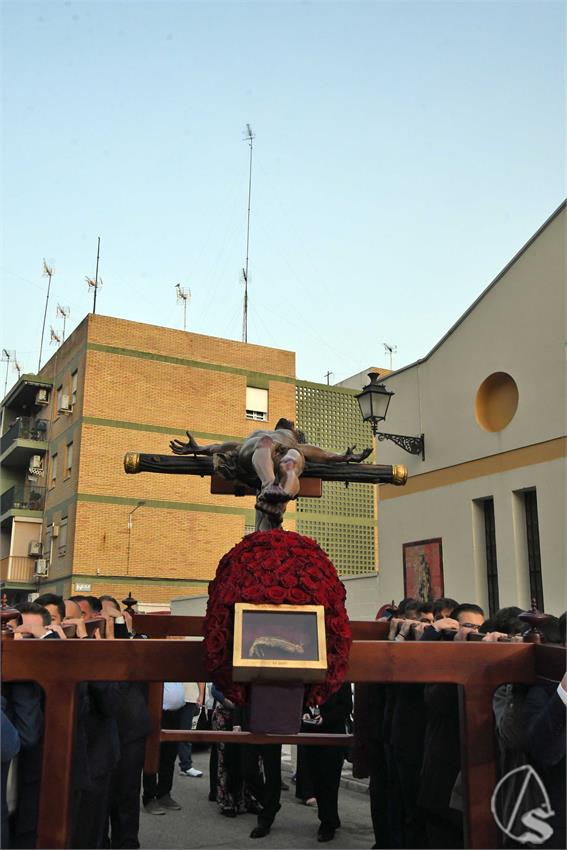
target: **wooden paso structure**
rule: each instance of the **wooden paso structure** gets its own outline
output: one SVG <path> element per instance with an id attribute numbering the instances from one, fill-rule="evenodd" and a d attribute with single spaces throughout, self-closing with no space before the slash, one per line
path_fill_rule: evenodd
<path id="1" fill-rule="evenodd" d="M 151 636 L 149 640 L 118 641 L 3 641 L 3 681 L 36 681 L 45 691 L 44 747 L 37 847 L 42 848 L 64 848 L 68 846 L 72 755 L 76 709 L 76 685 L 87 676 L 89 681 L 148 681 L 153 729 L 146 746 L 146 771 L 155 772 L 159 761 L 159 741 L 228 741 L 232 743 L 284 743 L 316 745 L 335 744 L 354 745 L 356 776 L 368 775 L 367 745 L 369 724 L 373 721 L 367 712 L 366 690 L 369 683 L 457 683 L 460 695 L 461 759 L 466 805 L 464 816 L 467 848 L 492 848 L 498 846 L 497 828 L 490 809 L 490 798 L 497 781 L 492 705 L 493 690 L 504 682 L 535 683 L 540 677 L 558 682 L 565 669 L 565 648 L 534 643 L 451 643 L 387 642 L 388 624 L 377 622 L 352 622 L 353 641 L 346 678 L 355 683 L 355 737 L 320 734 L 266 735 L 238 732 L 160 730 L 163 681 L 205 680 L 206 674 L 202 640 L 164 640 L 165 636 L 201 636 L 203 618 L 147 615 L 135 615 L 134 628 Z"/>

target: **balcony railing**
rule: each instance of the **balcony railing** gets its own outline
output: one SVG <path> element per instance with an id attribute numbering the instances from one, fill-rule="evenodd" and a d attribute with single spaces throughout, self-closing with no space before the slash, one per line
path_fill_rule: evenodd
<path id="1" fill-rule="evenodd" d="M 37 488 L 15 485 L 1 495 L 0 500 L 0 514 L 3 514 L 12 509 L 18 509 L 38 511 L 43 511 L 45 500 L 45 488 Z"/>
<path id="2" fill-rule="evenodd" d="M 3 558 L 0 562 L 0 576 L 3 581 L 22 583 L 32 583 L 34 580 L 34 560 L 26 556 L 10 556 Z"/>
<path id="3" fill-rule="evenodd" d="M 29 417 L 19 417 L 5 433 L 0 440 L 0 454 L 3 454 L 10 445 L 17 439 L 23 439 L 37 441 L 47 441 L 47 420 L 42 419 L 36 420 Z"/>

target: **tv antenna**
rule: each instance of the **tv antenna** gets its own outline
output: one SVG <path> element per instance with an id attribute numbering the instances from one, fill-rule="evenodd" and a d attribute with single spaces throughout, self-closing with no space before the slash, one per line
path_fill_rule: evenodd
<path id="1" fill-rule="evenodd" d="M 4 391 L 3 395 L 5 396 L 7 391 L 9 368 L 11 361 L 15 364 L 16 360 L 16 351 L 12 350 L 2 349 L 2 355 L 1 362 L 6 364 L 6 373 L 5 378 Z"/>
<path id="2" fill-rule="evenodd" d="M 397 353 L 397 346 L 388 344 L 384 342 L 383 345 L 386 353 L 389 353 L 390 361 L 390 371 L 392 371 L 393 365 L 393 355 Z"/>
<path id="3" fill-rule="evenodd" d="M 93 292 L 93 314 L 95 313 L 96 307 L 96 302 L 97 290 L 103 286 L 103 280 L 97 278 L 93 279 L 86 276 L 85 279 L 90 290 L 94 291 Z"/>
<path id="4" fill-rule="evenodd" d="M 43 321 L 42 328 L 40 346 L 38 365 L 38 372 L 40 371 L 41 367 L 42 352 L 45 328 L 48 305 L 50 293 L 51 279 L 54 272 L 52 267 L 48 265 L 44 257 L 43 262 L 43 269 L 42 276 L 48 276 L 48 284 Z"/>
<path id="5" fill-rule="evenodd" d="M 63 321 L 62 342 L 66 341 L 65 340 L 66 321 L 70 314 L 70 308 L 67 306 L 62 306 L 59 304 L 57 305 L 56 314 L 61 317 L 62 317 Z"/>
<path id="6" fill-rule="evenodd" d="M 96 314 L 96 307 L 97 293 L 99 288 L 102 287 L 103 283 L 102 279 L 99 280 L 98 276 L 100 253 L 100 235 L 98 238 L 95 277 L 94 279 L 87 277 L 85 279 L 90 289 L 93 289 L 93 314 Z"/>
<path id="7" fill-rule="evenodd" d="M 61 344 L 61 336 L 54 330 L 52 326 L 50 328 L 50 344 L 54 343 Z"/>
<path id="8" fill-rule="evenodd" d="M 246 129 L 244 135 L 243 140 L 248 142 L 250 151 L 249 158 L 249 173 L 248 196 L 247 225 L 246 248 L 246 253 L 245 266 L 242 271 L 244 283 L 243 323 L 242 326 L 242 341 L 246 343 L 248 340 L 248 291 L 249 269 L 249 253 L 250 231 L 251 193 L 252 168 L 253 146 L 253 141 L 255 137 L 251 128 L 250 124 L 246 124 Z"/>
<path id="9" fill-rule="evenodd" d="M 177 292 L 176 297 L 177 303 L 183 302 L 183 313 L 184 317 L 183 322 L 183 326 L 184 332 L 186 329 L 186 321 L 187 305 L 191 300 L 191 290 L 183 288 L 179 283 L 175 285 Z"/>

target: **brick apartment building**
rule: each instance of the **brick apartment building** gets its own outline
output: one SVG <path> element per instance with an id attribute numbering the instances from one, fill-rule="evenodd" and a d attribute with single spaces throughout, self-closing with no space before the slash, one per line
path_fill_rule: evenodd
<path id="1" fill-rule="evenodd" d="M 37 590 L 61 593 L 110 593 L 121 599 L 131 591 L 142 604 L 162 606 L 178 595 L 203 594 L 222 555 L 254 526 L 253 498 L 211 495 L 208 480 L 189 476 L 125 475 L 122 463 L 126 451 L 169 453 L 169 440 L 183 437 L 187 428 L 203 442 L 243 438 L 260 422 L 272 428 L 280 416 L 294 417 L 311 441 L 332 450 L 343 450 L 347 444 L 371 445 L 371 432 L 361 421 L 353 389 L 315 384 L 295 379 L 295 353 L 92 314 L 88 315 L 37 375 L 23 375 L 2 401 L 0 551 L 2 585 L 12 599 Z M 373 488 L 326 483 L 322 499 L 302 499 L 289 507 L 285 527 L 317 538 L 343 575 L 367 575 L 376 572 L 376 520 Z"/>

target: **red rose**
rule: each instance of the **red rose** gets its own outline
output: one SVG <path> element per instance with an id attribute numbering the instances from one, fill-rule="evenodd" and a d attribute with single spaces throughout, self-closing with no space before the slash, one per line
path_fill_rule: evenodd
<path id="1" fill-rule="evenodd" d="M 254 603 L 262 603 L 266 593 L 269 592 L 270 588 L 266 589 L 261 584 L 246 587 L 242 589 L 242 599 L 247 602 Z"/>
<path id="2" fill-rule="evenodd" d="M 260 575 L 260 580 L 262 584 L 266 587 L 271 586 L 278 584 L 278 580 L 276 574 L 273 572 L 267 572 Z"/>
<path id="3" fill-rule="evenodd" d="M 302 605 L 303 604 L 308 604 L 310 601 L 310 597 L 301 588 L 297 587 L 291 587 L 288 592 L 287 597 L 288 601 L 292 604 Z"/>
<path id="4" fill-rule="evenodd" d="M 318 583 L 310 576 L 306 572 L 300 576 L 300 584 L 306 591 L 311 592 L 315 591 L 318 587 Z"/>
<path id="5" fill-rule="evenodd" d="M 286 597 L 286 590 L 280 586 L 276 586 L 268 587 L 265 592 L 266 596 L 266 600 L 271 604 L 282 604 Z"/>
<path id="6" fill-rule="evenodd" d="M 281 576 L 280 582 L 283 587 L 288 588 L 294 588 L 298 585 L 298 580 L 296 576 L 292 573 L 288 572 Z"/>
<path id="7" fill-rule="evenodd" d="M 216 654 L 220 654 L 226 645 L 227 641 L 227 636 L 222 630 L 216 630 L 208 633 L 206 640 L 206 644 L 207 652 L 212 655 Z"/>
<path id="8" fill-rule="evenodd" d="M 229 585 L 227 587 L 222 589 L 222 600 L 225 605 L 231 606 L 235 604 L 239 599 L 239 592 L 235 586 Z"/>

